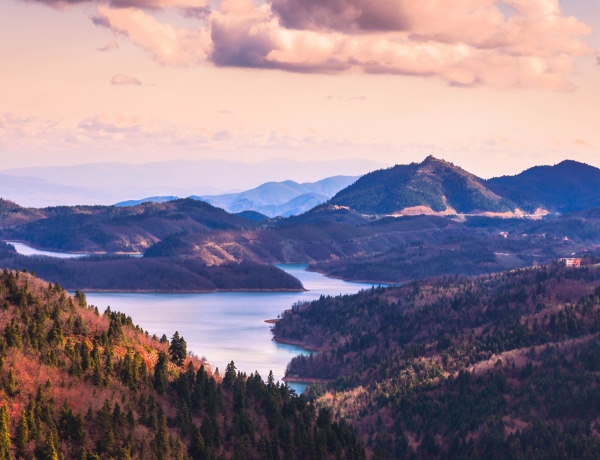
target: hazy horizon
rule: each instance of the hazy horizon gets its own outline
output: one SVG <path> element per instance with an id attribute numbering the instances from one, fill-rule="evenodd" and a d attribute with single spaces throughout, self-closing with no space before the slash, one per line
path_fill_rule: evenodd
<path id="1" fill-rule="evenodd" d="M 249 191 L 270 182 L 294 181 L 300 184 L 316 182 L 336 176 L 360 176 L 378 169 L 387 168 L 395 165 L 359 159 L 312 161 L 300 161 L 284 159 L 276 159 L 253 162 L 238 162 L 214 159 L 176 160 L 136 164 L 112 162 L 43 167 L 29 167 L 0 170 L 0 198 L 8 199 L 26 207 L 40 207 L 64 205 L 108 205 L 154 197 L 174 196 L 178 197 L 222 195 Z M 493 175 L 480 178 L 485 179 L 512 174 L 499 170 Z M 542 163 L 532 166 L 551 166 L 572 158 L 564 158 L 554 163 Z M 454 163 L 469 173 L 474 173 L 463 165 Z M 446 161 L 444 157 L 436 157 Z"/>

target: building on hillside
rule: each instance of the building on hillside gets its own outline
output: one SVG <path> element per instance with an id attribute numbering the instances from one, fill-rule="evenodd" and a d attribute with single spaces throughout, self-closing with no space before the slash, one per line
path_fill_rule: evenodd
<path id="1" fill-rule="evenodd" d="M 577 267 L 581 266 L 581 258 L 562 258 L 561 261 L 564 261 L 566 266 L 569 267 Z"/>

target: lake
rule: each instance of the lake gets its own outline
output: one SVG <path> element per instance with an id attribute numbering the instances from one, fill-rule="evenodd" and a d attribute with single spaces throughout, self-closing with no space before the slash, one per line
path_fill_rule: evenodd
<path id="1" fill-rule="evenodd" d="M 273 319 L 297 302 L 314 300 L 323 295 L 351 294 L 370 287 L 372 283 L 357 283 L 343 281 L 305 270 L 306 265 L 296 264 L 277 265 L 300 280 L 308 291 L 302 292 L 224 292 L 192 294 L 182 293 L 123 293 L 85 292 L 89 304 L 96 305 L 102 313 L 108 305 L 113 310 L 122 312 L 132 317 L 133 321 L 145 330 L 160 337 L 164 333 L 170 339 L 176 330 L 185 338 L 188 350 L 200 357 L 205 357 L 211 365 L 222 373 L 229 362 L 233 360 L 238 370 L 249 373 L 256 371 L 265 379 L 271 369 L 277 381 L 284 376 L 287 364 L 295 356 L 306 351 L 299 347 L 278 343 L 272 340 L 271 327 L 265 320 Z M 40 254 L 38 251 L 19 242 L 18 253 L 27 250 L 29 254 Z M 303 391 L 306 385 L 293 383 L 289 385 L 298 392 Z M 48 251 L 44 251 L 44 255 L 53 255 Z"/>
<path id="2" fill-rule="evenodd" d="M 273 319 L 297 302 L 314 300 L 323 295 L 333 295 L 355 293 L 362 289 L 370 288 L 371 284 L 347 282 L 326 277 L 320 274 L 306 271 L 306 265 L 279 265 L 282 269 L 299 279 L 308 291 L 298 292 L 226 292 L 191 294 L 171 293 L 112 293 L 86 292 L 88 303 L 97 306 L 102 313 L 108 306 L 132 317 L 135 323 L 150 333 L 160 337 L 164 332 L 170 340 L 175 330 L 186 339 L 188 350 L 200 357 L 204 357 L 222 373 L 229 362 L 234 361 L 237 369 L 249 373 L 256 371 L 265 379 L 271 369 L 277 381 L 284 376 L 287 364 L 295 356 L 306 351 L 299 347 L 283 344 L 272 340 L 271 327 L 265 320 Z M 300 393 L 306 385 L 293 383 L 289 385 Z"/>
<path id="3" fill-rule="evenodd" d="M 40 255 L 61 258 L 75 258 L 84 257 L 90 254 L 80 253 L 75 253 L 61 252 L 41 250 L 31 247 L 24 243 L 20 242 L 8 241 L 4 242 L 14 246 L 16 251 L 20 254 L 29 256 L 34 255 Z"/>

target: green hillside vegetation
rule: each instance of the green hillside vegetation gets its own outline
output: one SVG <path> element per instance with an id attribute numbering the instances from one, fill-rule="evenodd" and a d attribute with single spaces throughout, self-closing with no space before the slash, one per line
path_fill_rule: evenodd
<path id="1" fill-rule="evenodd" d="M 436 159 L 430 156 L 420 164 L 398 165 L 391 168 L 372 172 L 363 176 L 350 186 L 336 194 L 327 204 L 346 206 L 356 211 L 367 214 L 391 214 L 410 207 L 423 206 L 428 207 L 437 212 L 445 211 L 449 205 L 459 213 L 469 213 L 477 211 L 507 212 L 516 209 L 515 204 L 497 195 L 483 185 L 483 180 L 445 161 Z"/>
<path id="2" fill-rule="evenodd" d="M 587 259 L 583 268 L 567 268 L 561 263 L 473 278 L 452 276 L 411 283 L 403 287 L 371 289 L 353 296 L 323 297 L 316 302 L 294 305 L 274 327 L 275 338 L 314 347 L 318 353 L 292 359 L 286 374 L 291 379 L 313 379 L 321 382 L 310 386 L 309 393 L 320 407 L 331 407 L 336 418 L 347 420 L 357 428 L 373 458 L 480 458 L 493 459 L 516 458 L 597 458 L 600 454 L 600 437 L 597 423 L 600 400 L 600 269 L 593 259 Z"/>
<path id="3" fill-rule="evenodd" d="M 232 361 L 221 373 L 212 370 L 206 363 L 188 355 L 185 339 L 176 332 L 171 339 L 151 337 L 134 324 L 131 318 L 108 309 L 101 315 L 96 307 L 86 304 L 85 295 L 78 291 L 73 298 L 58 284 L 46 283 L 27 273 L 5 270 L 0 273 L 0 458 L 47 459 L 241 459 L 336 458 L 365 459 L 364 449 L 351 428 L 343 422 L 334 421 L 326 408 L 318 410 L 283 384 L 274 382 L 271 374 L 265 382 L 257 373 L 247 375 L 238 371 Z"/>

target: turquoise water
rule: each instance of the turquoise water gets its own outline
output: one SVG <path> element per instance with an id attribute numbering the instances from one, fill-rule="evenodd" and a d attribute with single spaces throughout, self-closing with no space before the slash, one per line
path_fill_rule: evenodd
<path id="1" fill-rule="evenodd" d="M 299 279 L 308 291 L 302 292 L 225 292 L 194 294 L 170 293 L 126 293 L 86 292 L 88 303 L 97 306 L 101 312 L 109 306 L 132 317 L 134 322 L 148 332 L 160 336 L 164 333 L 170 339 L 176 330 L 185 338 L 188 350 L 199 357 L 204 357 L 222 372 L 231 360 L 239 370 L 248 373 L 256 371 L 265 379 L 271 369 L 277 381 L 284 376 L 287 364 L 296 355 L 305 352 L 302 348 L 278 343 L 272 340 L 271 327 L 265 320 L 273 319 L 297 302 L 317 299 L 322 295 L 350 294 L 371 287 L 370 283 L 355 283 L 329 278 L 317 273 L 305 271 L 306 266 L 299 264 L 287 264 L 278 266 Z M 16 247 L 20 253 L 54 255 L 49 251 L 39 251 L 17 242 Z M 303 391 L 306 385 L 290 384 L 298 392 Z"/>

